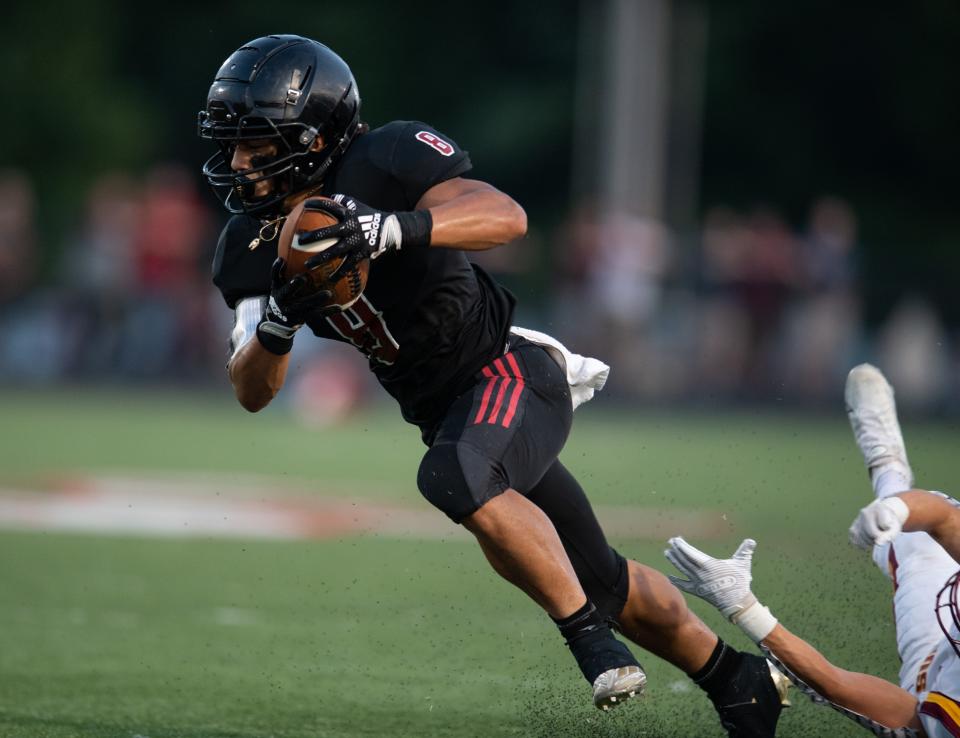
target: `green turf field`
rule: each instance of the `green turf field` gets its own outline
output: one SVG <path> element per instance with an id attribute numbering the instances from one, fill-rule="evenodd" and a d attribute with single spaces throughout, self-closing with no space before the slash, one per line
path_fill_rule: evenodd
<path id="1" fill-rule="evenodd" d="M 647 697 L 610 715 L 601 715 L 553 627 L 526 598 L 495 577 L 476 547 L 464 538 L 398 538 L 374 535 L 308 541 L 178 538 L 4 531 L 0 533 L 0 736 L 95 736 L 104 738 L 398 736 L 722 736 L 709 704 L 675 669 L 641 654 L 650 678 Z M 845 544 L 846 528 L 870 493 L 840 406 L 835 416 L 816 420 L 751 413 L 709 417 L 630 414 L 587 405 L 579 414 L 564 457 L 597 504 L 707 511 L 722 534 L 701 544 L 715 554 L 729 552 L 744 535 L 759 539 L 754 590 L 791 629 L 814 640 L 834 661 L 893 679 L 897 668 L 887 583 L 862 554 Z M 260 473 L 307 481 L 317 494 L 399 503 L 427 511 L 413 483 L 421 451 L 416 431 L 381 410 L 364 415 L 338 431 L 316 432 L 297 427 L 280 408 L 251 417 L 223 397 L 58 392 L 0 394 L 0 487 L 41 487 L 51 477 L 119 472 L 236 475 Z M 919 484 L 950 490 L 954 456 L 960 436 L 955 427 L 915 424 L 903 423 Z M 795 706 L 780 721 L 783 736 L 866 736 L 835 713 L 794 695 Z M 618 536 L 614 542 L 626 554 L 667 571 L 662 542 L 677 531 L 665 530 L 654 540 Z M 692 606 L 734 644 L 746 647 L 745 639 L 697 602 Z"/>

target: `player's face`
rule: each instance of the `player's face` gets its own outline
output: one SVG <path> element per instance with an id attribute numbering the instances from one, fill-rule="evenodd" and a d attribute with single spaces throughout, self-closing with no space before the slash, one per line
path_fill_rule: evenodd
<path id="1" fill-rule="evenodd" d="M 234 150 L 230 164 L 232 171 L 242 173 L 266 165 L 278 155 L 278 147 L 276 142 L 266 139 L 259 140 L 239 141 Z M 273 179 L 265 179 L 254 183 L 252 194 L 254 198 L 264 197 L 270 194 L 273 188 Z"/>

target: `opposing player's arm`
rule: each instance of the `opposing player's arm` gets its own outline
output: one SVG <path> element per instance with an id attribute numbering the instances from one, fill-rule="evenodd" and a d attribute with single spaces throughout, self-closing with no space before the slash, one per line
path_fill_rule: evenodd
<path id="1" fill-rule="evenodd" d="M 746 538 L 730 559 L 716 559 L 693 546 L 680 537 L 670 539 L 665 555 L 687 578 L 669 577 L 676 586 L 707 601 L 777 660 L 794 683 L 814 700 L 827 702 L 841 713 L 880 735 L 897 735 L 897 729 L 908 728 L 913 731 L 923 731 L 916 712 L 917 701 L 912 695 L 896 686 L 873 676 L 841 669 L 832 664 L 807 642 L 786 630 L 751 591 L 753 553 L 757 543 Z"/>
<path id="2" fill-rule="evenodd" d="M 863 673 L 848 671 L 835 666 L 810 644 L 778 623 L 761 644 L 784 665 L 794 681 L 798 678 L 820 697 L 836 706 L 865 717 L 888 728 L 898 728 L 907 727 L 918 731 L 922 730 L 918 715 L 916 698 L 901 688 L 882 679 Z"/>
<path id="3" fill-rule="evenodd" d="M 940 494 L 921 490 L 912 490 L 876 500 L 860 511 L 850 528 L 850 539 L 856 545 L 867 548 L 893 540 L 901 531 L 914 532 L 926 532 L 938 542 L 956 561 L 960 564 L 960 509 L 956 502 Z"/>
<path id="4" fill-rule="evenodd" d="M 950 554 L 953 559 L 960 563 L 960 508 L 953 504 L 946 498 L 930 492 L 919 490 L 913 490 L 896 495 L 907 504 L 909 515 L 902 529 L 908 532 L 925 531 L 932 537 Z"/>
<path id="5" fill-rule="evenodd" d="M 525 235 L 527 227 L 527 218 L 524 209 L 509 196 L 487 183 L 482 181 L 456 177 L 435 185 L 425 192 L 416 205 L 416 210 L 429 210 L 432 218 L 430 245 L 467 250 L 484 250 L 513 241 Z"/>

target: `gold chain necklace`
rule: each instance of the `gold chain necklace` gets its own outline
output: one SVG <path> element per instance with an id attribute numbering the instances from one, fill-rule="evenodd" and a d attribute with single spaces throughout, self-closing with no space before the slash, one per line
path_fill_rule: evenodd
<path id="1" fill-rule="evenodd" d="M 248 249 L 252 251 L 256 249 L 262 241 L 270 241 L 276 238 L 280 228 L 280 224 L 285 220 L 285 216 L 280 216 L 274 220 L 265 222 L 259 231 L 259 235 L 252 240 L 248 245 Z M 267 229 L 273 228 L 269 235 L 267 235 Z"/>

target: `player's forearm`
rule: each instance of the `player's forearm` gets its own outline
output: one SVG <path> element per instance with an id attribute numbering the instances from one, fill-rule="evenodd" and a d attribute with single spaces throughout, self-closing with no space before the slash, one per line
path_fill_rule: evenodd
<path id="1" fill-rule="evenodd" d="M 283 386 L 289 363 L 289 354 L 277 355 L 265 350 L 255 337 L 239 348 L 231 358 L 228 365 L 228 374 L 238 400 L 245 409 L 251 412 L 256 412 L 267 406 Z"/>
<path id="2" fill-rule="evenodd" d="M 898 495 L 907 505 L 910 514 L 904 524 L 903 530 L 907 532 L 925 531 L 939 543 L 956 561 L 960 562 L 960 509 L 938 495 L 919 490 L 912 490 Z"/>
<path id="3" fill-rule="evenodd" d="M 484 250 L 513 241 L 525 235 L 527 226 L 526 212 L 512 198 L 489 185 L 481 182 L 466 182 L 461 180 L 456 190 L 452 186 L 444 193 L 444 183 L 431 190 L 417 205 L 418 209 L 428 209 L 432 215 L 431 246 L 455 248 L 466 250 Z M 448 194 L 451 199 L 443 199 Z"/>
<path id="4" fill-rule="evenodd" d="M 894 684 L 870 675 L 843 670 L 833 665 L 810 644 L 778 624 L 762 642 L 784 665 L 825 699 L 891 728 L 906 726 L 919 727 L 916 712 L 917 702 L 914 697 Z"/>

